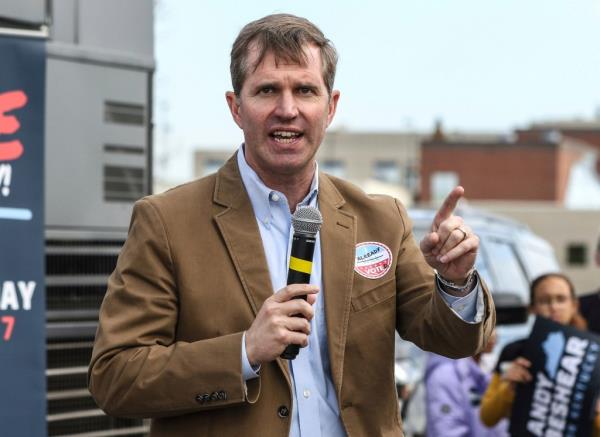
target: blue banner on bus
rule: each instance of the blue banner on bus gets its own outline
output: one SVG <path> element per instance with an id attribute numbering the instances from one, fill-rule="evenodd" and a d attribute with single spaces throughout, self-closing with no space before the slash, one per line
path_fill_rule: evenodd
<path id="1" fill-rule="evenodd" d="M 0 304 L 0 434 L 8 436 L 46 436 L 46 391 L 44 259 L 44 137 L 46 50 L 44 40 L 20 37 L 0 36 Z"/>

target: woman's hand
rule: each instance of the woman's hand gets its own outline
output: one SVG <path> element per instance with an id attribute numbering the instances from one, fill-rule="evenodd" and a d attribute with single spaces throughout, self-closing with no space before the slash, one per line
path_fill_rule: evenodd
<path id="1" fill-rule="evenodd" d="M 501 378 L 512 383 L 529 383 L 532 379 L 531 373 L 528 371 L 531 365 L 530 361 L 522 357 L 518 357 L 507 366 L 506 370 L 502 373 Z"/>

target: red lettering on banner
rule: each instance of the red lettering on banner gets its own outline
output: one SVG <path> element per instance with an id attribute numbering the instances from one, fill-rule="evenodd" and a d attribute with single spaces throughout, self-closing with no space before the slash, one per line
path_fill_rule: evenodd
<path id="1" fill-rule="evenodd" d="M 0 142 L 0 161 L 10 161 L 18 159 L 23 153 L 24 149 L 22 143 L 17 140 L 6 142 Z"/>
<path id="2" fill-rule="evenodd" d="M 20 123 L 16 117 L 11 115 L 5 115 L 9 112 L 24 107 L 27 103 L 28 99 L 26 94 L 21 89 L 4 93 L 0 93 L 0 134 L 14 134 L 20 129 Z M 8 161 L 18 159 L 23 153 L 24 149 L 22 143 L 18 140 L 4 142 L 0 142 L 0 161 Z"/>
<path id="3" fill-rule="evenodd" d="M 9 341 L 12 335 L 14 325 L 15 321 L 15 317 L 13 316 L 4 316 L 0 319 L 3 324 L 6 324 L 6 329 L 3 337 L 4 341 Z"/>

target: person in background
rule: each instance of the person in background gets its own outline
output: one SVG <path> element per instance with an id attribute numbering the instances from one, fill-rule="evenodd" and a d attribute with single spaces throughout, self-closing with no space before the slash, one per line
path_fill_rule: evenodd
<path id="1" fill-rule="evenodd" d="M 427 429 L 427 437 L 445 436 L 450 437 L 499 437 L 508 435 L 507 429 L 508 421 L 502 420 L 490 429 L 481 422 L 479 410 L 482 397 L 490 381 L 490 375 L 480 367 L 480 360 L 482 353 L 470 357 L 454 360 L 434 354 L 429 354 L 425 373 L 426 395 Z M 483 353 L 491 353 L 496 343 L 495 330 Z"/>
<path id="2" fill-rule="evenodd" d="M 507 344 L 501 352 L 489 386 L 483 397 L 480 410 L 481 419 L 484 424 L 491 427 L 495 425 L 504 418 L 510 418 L 513 403 L 515 395 L 515 384 L 532 382 L 532 376 L 528 369 L 532 365 L 529 361 L 521 356 L 526 343 L 526 338 Z M 569 278 L 560 273 L 550 273 L 539 276 L 530 285 L 530 313 L 542 316 L 564 325 L 569 325 L 581 330 L 587 330 L 587 323 L 578 310 L 579 306 L 574 287 Z M 594 424 L 594 437 L 600 437 L 600 401 L 596 406 L 597 414 Z"/>
<path id="3" fill-rule="evenodd" d="M 579 305 L 582 316 L 586 319 L 589 331 L 600 335 L 600 287 L 598 290 L 579 297 Z M 599 236 L 596 248 L 595 261 L 597 267 L 600 267 L 600 238 Z"/>

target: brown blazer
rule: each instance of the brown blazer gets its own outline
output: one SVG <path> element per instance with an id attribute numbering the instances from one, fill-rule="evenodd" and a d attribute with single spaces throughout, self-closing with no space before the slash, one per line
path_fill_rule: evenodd
<path id="1" fill-rule="evenodd" d="M 241 366 L 241 339 L 265 299 L 273 293 L 262 243 L 252 206 L 242 183 L 235 156 L 216 174 L 141 200 L 134 207 L 128 238 L 120 255 L 100 312 L 100 321 L 89 371 L 89 387 L 98 405 L 110 415 L 153 418 L 151 436 L 289 436 L 291 415 L 280 417 L 281 406 L 292 408 L 291 384 L 286 361 L 280 359 L 262 365 L 261 376 L 244 384 Z M 394 379 L 394 329 L 421 348 L 452 357 L 470 356 L 480 349 L 495 323 L 495 312 L 489 293 L 484 285 L 486 313 L 484 323 L 468 324 L 457 318 L 434 289 L 433 274 L 415 243 L 405 210 L 399 202 L 386 196 L 369 196 L 347 182 L 320 173 L 319 206 L 323 219 L 321 238 L 324 297 L 332 377 L 344 426 L 350 436 L 402 436 Z M 370 280 L 354 272 L 355 244 L 367 241 L 383 242 L 393 252 L 393 266 L 383 278 Z"/>

